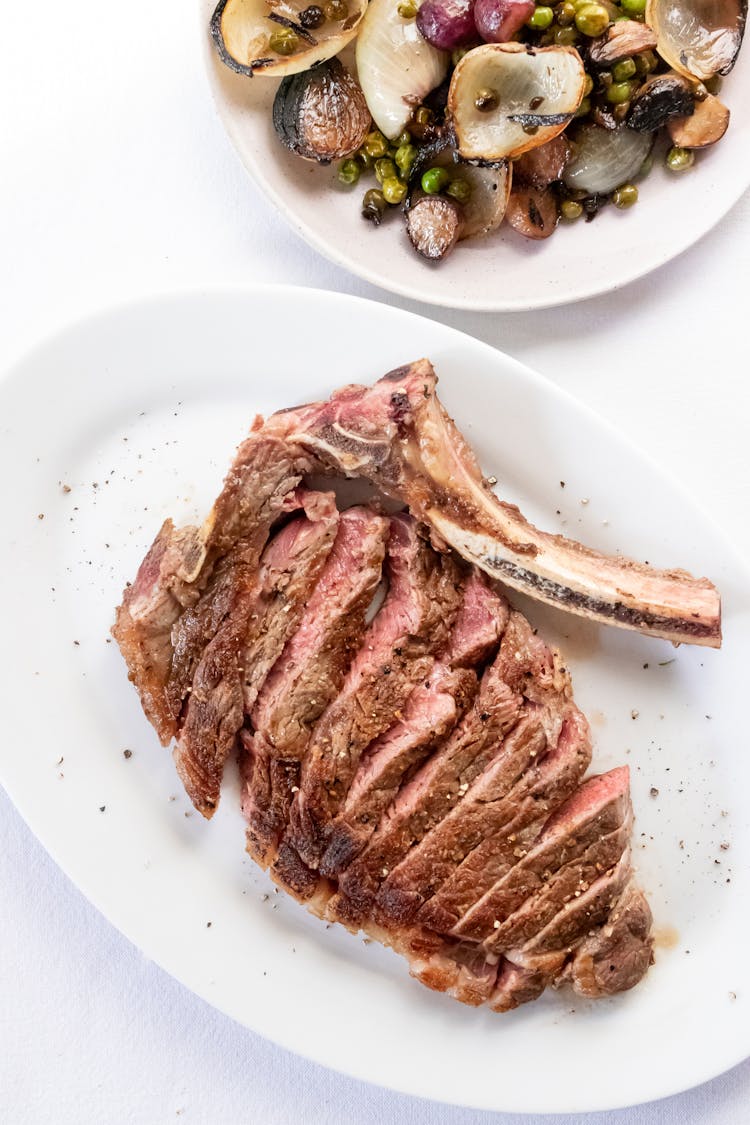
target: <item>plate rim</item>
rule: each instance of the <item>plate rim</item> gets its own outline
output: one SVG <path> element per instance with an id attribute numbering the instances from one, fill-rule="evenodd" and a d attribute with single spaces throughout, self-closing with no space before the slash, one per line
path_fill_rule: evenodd
<path id="1" fill-rule="evenodd" d="M 553 1110 L 515 1106 L 499 1109 L 480 1099 L 434 1098 L 424 1093 L 416 1093 L 399 1081 L 378 1081 L 356 1069 L 340 1067 L 314 1052 L 292 1046 L 247 1019 L 232 1014 L 212 997 L 209 989 L 191 982 L 143 946 L 131 933 L 131 925 L 119 917 L 116 905 L 101 906 L 87 876 L 81 879 L 73 875 L 37 815 L 16 792 L 3 773 L 4 756 L 0 750 L 0 781 L 17 811 L 58 868 L 95 909 L 131 943 L 172 978 L 233 1021 L 282 1048 L 333 1071 L 365 1083 L 436 1104 L 459 1106 L 483 1111 L 531 1114 L 605 1112 L 660 1101 L 695 1088 L 726 1073 L 750 1056 L 750 1039 L 718 1072 L 710 1065 L 705 1072 L 696 1067 L 689 1084 L 638 1097 L 635 1102 L 626 1098 L 597 1103 L 584 1109 L 574 1102 Z M 232 299 L 252 300 L 254 295 L 297 296 L 301 292 L 315 299 L 336 304 L 383 305 L 365 297 L 288 284 L 240 283 L 196 287 L 192 285 L 163 287 L 125 299 L 109 300 L 88 312 L 77 315 L 49 332 L 0 370 L 0 402 L 7 386 L 21 376 L 23 368 L 58 340 L 82 332 L 93 322 L 105 322 L 110 316 L 127 317 L 129 312 L 175 302 Z M 566 389 L 509 354 L 452 326 L 440 325 L 453 337 L 467 341 L 515 368 L 521 376 L 570 403 L 593 420 L 605 431 L 617 435 L 648 466 L 652 466 L 707 524 L 726 553 L 728 562 L 750 578 L 750 566 L 728 535 L 703 506 L 695 501 L 679 479 L 631 440 L 623 437 L 617 427 Z M 386 305 L 388 316 L 434 323 L 427 316 Z"/>
<path id="2" fill-rule="evenodd" d="M 365 259 L 359 260 L 336 248 L 299 217 L 283 195 L 278 192 L 264 179 L 259 164 L 247 160 L 239 143 L 237 133 L 222 103 L 219 79 L 222 64 L 216 56 L 205 20 L 205 8 L 215 7 L 214 0 L 198 0 L 196 5 L 198 28 L 204 65 L 203 70 L 217 119 L 229 139 L 236 158 L 264 198 L 270 202 L 288 225 L 300 238 L 328 261 L 383 291 L 439 308 L 485 313 L 518 313 L 571 306 L 610 293 L 618 292 L 675 261 L 692 247 L 698 245 L 737 205 L 750 188 L 750 175 L 745 183 L 738 179 L 723 206 L 714 211 L 703 210 L 703 217 L 709 215 L 708 222 L 703 221 L 697 233 L 691 233 L 679 241 L 666 258 L 658 257 L 646 263 L 624 271 L 617 281 L 580 287 L 572 297 L 560 293 L 532 300 L 515 301 L 511 298 L 481 300 L 456 296 L 452 298 L 428 291 L 417 290 L 385 277 L 381 271 L 372 270 Z"/>

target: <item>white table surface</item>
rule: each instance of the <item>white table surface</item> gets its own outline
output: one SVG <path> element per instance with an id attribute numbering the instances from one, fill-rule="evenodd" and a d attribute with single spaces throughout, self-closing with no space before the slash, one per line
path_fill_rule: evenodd
<path id="1" fill-rule="evenodd" d="M 195 5 L 188 0 L 135 0 L 116 6 L 93 0 L 38 0 L 32 5 L 4 1 L 0 26 L 0 371 L 41 336 L 96 307 L 149 291 L 261 280 L 332 289 L 388 301 L 434 316 L 512 353 L 588 402 L 681 479 L 745 551 L 750 547 L 749 375 L 747 359 L 750 195 L 702 243 L 646 280 L 592 301 L 555 311 L 513 315 L 445 313 L 394 298 L 332 267 L 293 235 L 248 180 L 221 128 L 204 78 Z M 0 1120 L 15 1125 L 191 1122 L 200 1123 L 384 1123 L 479 1125 L 493 1116 L 418 1101 L 350 1081 L 280 1050 L 211 1009 L 156 968 L 103 920 L 52 863 L 0 791 Z M 690 1093 L 647 1107 L 589 1118 L 593 1124 L 745 1123 L 750 1118 L 750 1062 Z"/>

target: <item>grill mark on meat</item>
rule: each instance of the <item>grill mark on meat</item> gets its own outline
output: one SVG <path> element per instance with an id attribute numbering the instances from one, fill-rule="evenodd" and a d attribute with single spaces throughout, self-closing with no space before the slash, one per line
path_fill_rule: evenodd
<path id="1" fill-rule="evenodd" d="M 300 786 L 300 760 L 304 756 L 311 728 L 340 689 L 352 657 L 364 633 L 367 610 L 380 580 L 388 526 L 387 519 L 358 506 L 342 513 L 336 537 L 318 581 L 302 612 L 299 627 L 284 649 L 260 691 L 251 715 L 255 736 L 244 742 L 249 759 L 245 773 L 243 804 L 248 821 L 247 850 L 264 868 L 273 860 L 279 840 L 285 828 L 294 791 Z M 300 866 L 295 864 L 294 881 L 300 880 Z"/>
<path id="2" fill-rule="evenodd" d="M 301 612 L 301 600 L 306 598 L 316 581 L 331 548 L 338 520 L 334 494 L 298 489 L 284 502 L 287 510 L 302 508 L 304 515 L 295 517 L 266 544 L 258 571 L 249 585 L 227 607 L 227 612 L 207 645 L 197 666 L 178 743 L 174 755 L 177 771 L 194 805 L 205 816 L 210 817 L 218 804 L 224 764 L 235 744 L 237 734 L 243 722 L 243 700 L 256 689 L 297 622 Z"/>
<path id="3" fill-rule="evenodd" d="M 287 840 L 310 867 L 317 867 L 326 848 L 332 821 L 345 798 L 365 747 L 389 725 L 395 711 L 403 707 L 412 689 L 431 669 L 435 652 L 443 646 L 461 600 L 461 572 L 452 558 L 437 555 L 419 535 L 413 519 L 402 514 L 392 517 L 386 564 L 390 584 L 388 594 L 365 635 L 363 646 L 350 669 L 339 697 L 332 702 L 317 724 L 304 765 L 300 788 L 292 805 Z"/>
<path id="4" fill-rule="evenodd" d="M 497 881 L 531 848 L 550 813 L 574 791 L 590 762 L 591 748 L 588 725 L 584 717 L 573 704 L 566 704 L 560 734 L 556 744 L 520 780 L 503 799 L 486 806 L 482 842 L 472 849 L 445 881 L 434 896 L 425 903 L 418 916 L 421 923 L 458 936 L 472 936 L 469 913 Z"/>
<path id="5" fill-rule="evenodd" d="M 720 603 L 716 589 L 707 579 L 696 579 L 682 570 L 659 570 L 634 561 L 601 554 L 561 536 L 542 532 L 527 521 L 516 506 L 499 501 L 485 485 L 475 458 L 435 394 L 436 376 L 428 360 L 421 360 L 385 377 L 371 387 L 347 387 L 345 394 L 271 417 L 268 430 L 302 445 L 328 466 L 351 476 L 366 476 L 404 504 L 464 557 L 497 578 L 535 598 L 594 619 L 670 639 L 719 647 L 721 640 Z M 378 452 L 368 460 L 370 448 Z"/>

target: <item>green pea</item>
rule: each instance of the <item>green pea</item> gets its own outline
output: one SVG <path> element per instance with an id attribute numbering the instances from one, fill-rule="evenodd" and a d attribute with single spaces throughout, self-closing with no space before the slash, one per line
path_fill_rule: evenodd
<path id="1" fill-rule="evenodd" d="M 574 22 L 576 14 L 576 9 L 574 4 L 569 0 L 564 0 L 564 2 L 557 7 L 556 11 L 557 21 L 558 25 L 562 28 L 569 26 Z"/>
<path id="2" fill-rule="evenodd" d="M 374 169 L 376 180 L 382 185 L 386 179 L 397 177 L 397 170 L 396 166 L 392 160 L 385 158 L 375 160 Z"/>
<path id="3" fill-rule="evenodd" d="M 436 194 L 442 191 L 448 183 L 450 179 L 449 174 L 445 168 L 430 168 L 422 175 L 421 182 L 421 186 L 423 191 L 428 194 Z"/>
<path id="4" fill-rule="evenodd" d="M 646 0 L 620 0 L 620 4 L 622 11 L 631 16 L 645 13 L 646 4 Z"/>
<path id="5" fill-rule="evenodd" d="M 658 64 L 658 59 L 654 51 L 648 49 L 635 57 L 635 64 L 637 73 L 642 76 L 646 75 L 654 71 Z"/>
<path id="6" fill-rule="evenodd" d="M 566 200 L 561 205 L 560 209 L 562 218 L 569 222 L 577 220 L 583 213 L 583 207 L 581 203 L 573 200 Z"/>
<path id="7" fill-rule="evenodd" d="M 592 77 L 588 73 L 585 74 L 584 89 L 583 93 L 585 97 L 589 95 L 592 91 L 594 86 L 594 82 Z"/>
<path id="8" fill-rule="evenodd" d="M 414 119 L 416 124 L 422 127 L 425 127 L 433 123 L 434 116 L 431 110 L 428 107 L 422 106 L 416 111 Z"/>
<path id="9" fill-rule="evenodd" d="M 388 150 L 388 143 L 381 131 L 375 130 L 368 134 L 363 142 L 362 149 L 366 154 L 374 159 L 381 158 L 385 156 Z"/>
<path id="10" fill-rule="evenodd" d="M 385 179 L 382 185 L 382 191 L 385 201 L 390 205 L 396 205 L 401 203 L 405 197 L 407 190 L 407 185 L 397 177 L 393 176 Z"/>
<path id="11" fill-rule="evenodd" d="M 271 50 L 280 55 L 285 56 L 289 56 L 295 53 L 299 49 L 300 43 L 298 35 L 290 28 L 282 27 L 278 27 L 270 34 L 269 41 L 269 46 Z"/>
<path id="12" fill-rule="evenodd" d="M 417 155 L 418 151 L 415 145 L 408 143 L 400 145 L 395 154 L 395 163 L 401 176 L 408 178 Z"/>
<path id="13" fill-rule="evenodd" d="M 615 105 L 623 104 L 629 101 L 632 95 L 632 86 L 630 82 L 614 82 L 606 89 L 606 99 L 610 104 Z"/>
<path id="14" fill-rule="evenodd" d="M 554 18 L 554 12 L 551 7 L 543 6 L 538 6 L 527 21 L 526 26 L 532 30 L 543 31 L 549 28 L 553 22 Z"/>
<path id="15" fill-rule="evenodd" d="M 625 184 L 615 190 L 612 196 L 612 201 L 617 208 L 622 209 L 626 209 L 634 205 L 638 199 L 638 188 L 633 184 Z"/>
<path id="16" fill-rule="evenodd" d="M 685 171 L 693 166 L 695 159 L 695 155 L 693 151 L 679 147 L 672 147 L 668 152 L 666 156 L 666 165 L 669 170 L 676 173 Z"/>
<path id="17" fill-rule="evenodd" d="M 408 130 L 404 130 L 393 142 L 393 145 L 397 148 L 410 144 L 412 139 Z"/>
<path id="18" fill-rule="evenodd" d="M 380 224 L 386 208 L 386 204 L 384 196 L 380 190 L 374 189 L 370 189 L 365 194 L 363 199 L 362 212 L 363 217 L 368 220 L 373 222 L 376 226 Z"/>
<path id="19" fill-rule="evenodd" d="M 609 13 L 603 5 L 597 3 L 583 4 L 575 13 L 575 24 L 578 30 L 586 36 L 592 38 L 601 35 L 609 25 L 610 21 Z"/>
<path id="20" fill-rule="evenodd" d="M 561 46 L 573 46 L 578 42 L 579 36 L 575 27 L 569 26 L 555 29 L 554 34 L 554 43 Z"/>
<path id="21" fill-rule="evenodd" d="M 397 9 L 399 15 L 404 19 L 415 19 L 418 10 L 417 7 L 413 2 L 413 0 L 405 0 L 405 2 L 399 3 Z"/>
<path id="22" fill-rule="evenodd" d="M 588 97 L 584 97 L 581 102 L 579 107 L 575 114 L 576 118 L 584 117 L 591 111 L 591 99 Z"/>
<path id="23" fill-rule="evenodd" d="M 628 58 L 620 61 L 615 64 L 612 69 L 612 74 L 615 82 L 621 82 L 633 77 L 636 73 L 636 64 L 632 58 Z"/>
<path id="24" fill-rule="evenodd" d="M 353 185 L 357 183 L 360 177 L 361 171 L 361 166 L 356 159 L 346 159 L 340 165 L 338 171 L 338 178 L 341 183 L 348 185 Z"/>
<path id="25" fill-rule="evenodd" d="M 460 203 L 466 203 L 470 199 L 472 192 L 470 183 L 464 179 L 460 178 L 454 178 L 446 189 L 446 194 Z"/>

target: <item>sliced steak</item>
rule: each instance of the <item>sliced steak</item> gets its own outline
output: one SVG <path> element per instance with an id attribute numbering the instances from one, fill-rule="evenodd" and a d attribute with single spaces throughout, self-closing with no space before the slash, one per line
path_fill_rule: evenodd
<path id="1" fill-rule="evenodd" d="M 433 665 L 434 653 L 443 647 L 460 604 L 463 575 L 451 556 L 438 555 L 420 535 L 416 523 L 408 515 L 392 516 L 386 566 L 390 590 L 367 631 L 362 646 L 349 671 L 341 691 L 322 716 L 313 733 L 300 784 L 291 811 L 287 841 L 310 867 L 316 868 L 327 845 L 331 824 L 346 796 L 366 746 L 391 725 L 395 712 L 401 710 L 416 684 L 423 680 Z"/>
<path id="2" fill-rule="evenodd" d="M 550 817 L 543 831 L 531 847 L 512 861 L 507 871 L 465 915 L 453 931 L 458 935 L 479 941 L 487 940 L 489 948 L 503 948 L 495 939 L 500 925 L 526 900 L 545 888 L 554 874 L 572 860 L 577 860 L 590 845 L 607 836 L 627 822 L 630 829 L 629 771 L 624 767 L 588 780 Z M 619 858 L 622 850 L 601 869 L 608 870 Z"/>
<path id="3" fill-rule="evenodd" d="M 481 801 L 482 787 L 476 790 L 478 801 L 473 820 L 485 837 L 466 857 L 421 909 L 418 916 L 420 922 L 445 933 L 464 935 L 463 919 L 499 879 L 516 864 L 532 844 L 550 813 L 576 789 L 590 762 L 591 747 L 588 723 L 573 703 L 564 705 L 562 724 L 557 744 L 524 774 L 503 800 L 488 804 Z"/>
<path id="4" fill-rule="evenodd" d="M 349 476 L 366 477 L 406 505 L 415 516 L 430 525 L 439 539 L 492 576 L 536 599 L 589 618 L 681 642 L 721 646 L 720 601 L 715 587 L 707 579 L 696 579 L 682 570 L 659 570 L 628 559 L 605 555 L 560 536 L 540 531 L 526 520 L 516 506 L 498 500 L 485 482 L 475 456 L 436 396 L 436 374 L 427 359 L 391 371 L 371 387 L 348 386 L 335 393 L 330 400 L 281 412 L 268 419 L 268 430 L 304 447 L 324 463 Z"/>
<path id="5" fill-rule="evenodd" d="M 251 717 L 255 733 L 244 733 L 243 808 L 248 821 L 247 846 L 251 855 L 264 867 L 273 860 L 281 835 L 287 824 L 290 803 L 299 784 L 299 765 L 315 722 L 341 688 L 348 666 L 365 632 L 366 612 L 380 581 L 389 521 L 367 509 L 356 507 L 342 513 L 335 539 L 318 581 L 303 610 L 299 627 L 287 644 L 259 692 Z"/>
<path id="6" fill-rule="evenodd" d="M 577 948 L 566 974 L 577 992 L 585 996 L 595 998 L 627 990 L 639 982 L 653 960 L 653 942 L 650 934 L 652 922 L 651 911 L 641 890 L 631 882 L 626 887 L 606 922 L 590 936 L 586 937 Z"/>
<path id="7" fill-rule="evenodd" d="M 474 570 L 465 584 L 460 608 L 446 646 L 425 683 L 417 686 L 407 701 L 402 718 L 368 747 L 361 760 L 345 802 L 332 826 L 329 845 L 319 867 L 327 875 L 337 875 L 361 852 L 377 826 L 380 818 L 404 781 L 455 725 L 476 691 L 477 681 L 473 668 L 487 660 L 496 649 L 508 620 L 509 608 L 506 599 L 491 589 L 481 572 Z"/>
<path id="8" fill-rule="evenodd" d="M 309 596 L 331 549 L 339 518 L 333 494 L 297 489 L 286 502 L 286 508 L 301 508 L 304 514 L 295 516 L 266 544 L 255 581 L 242 595 L 206 647 L 197 668 L 174 755 L 177 769 L 191 801 L 205 816 L 211 816 L 218 802 L 224 765 L 233 748 L 243 720 L 243 699 L 255 693 L 300 617 L 305 599 Z"/>
<path id="9" fill-rule="evenodd" d="M 295 495 L 303 511 L 274 536 L 263 552 L 256 597 L 256 606 L 248 623 L 246 644 L 243 658 L 243 702 L 245 714 L 250 714 L 265 680 L 288 640 L 299 624 L 337 535 L 339 518 L 335 495 L 331 492 L 319 492 L 298 488 Z"/>
<path id="10" fill-rule="evenodd" d="M 409 851 L 457 805 L 475 779 L 495 755 L 506 734 L 518 721 L 522 713 L 523 697 L 510 689 L 500 676 L 497 661 L 484 672 L 478 693 L 470 709 L 446 741 L 402 789 L 386 813 L 366 849 L 342 874 L 339 881 L 339 890 L 350 902 L 345 906 L 336 899 L 333 905 L 351 915 L 352 908 L 366 915 L 382 882 Z"/>
<path id="11" fill-rule="evenodd" d="M 322 873 L 332 876 L 344 870 L 363 849 L 375 830 L 382 815 L 397 793 L 405 777 L 423 762 L 446 734 L 453 728 L 473 696 L 477 683 L 475 674 L 469 669 L 450 670 L 443 663 L 436 663 L 427 680 L 413 690 L 404 708 L 403 718 L 371 744 L 363 755 L 346 799 L 331 827 L 329 843 L 320 865 Z"/>
<path id="12" fill-rule="evenodd" d="M 496 1012 L 507 1012 L 513 1010 L 521 1005 L 538 999 L 550 982 L 544 973 L 525 968 L 503 959 L 499 968 L 494 988 L 489 999 L 489 1007 Z"/>

